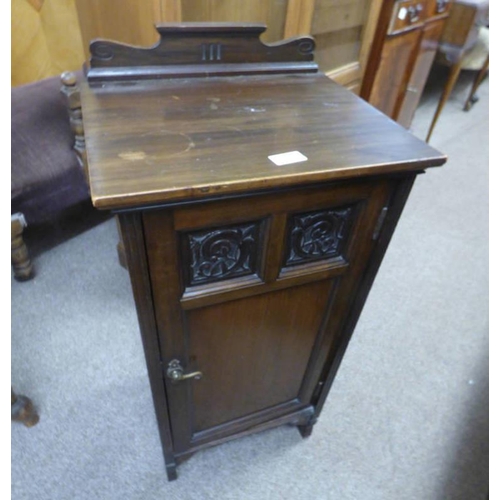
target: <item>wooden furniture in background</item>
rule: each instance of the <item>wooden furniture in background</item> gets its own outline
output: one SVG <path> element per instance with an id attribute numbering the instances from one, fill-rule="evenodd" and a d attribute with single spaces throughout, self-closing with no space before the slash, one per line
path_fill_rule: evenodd
<path id="1" fill-rule="evenodd" d="M 16 86 L 25 84 L 61 74 L 65 70 L 80 70 L 85 58 L 79 26 L 79 22 L 74 0 L 11 0 L 11 85 Z"/>
<path id="2" fill-rule="evenodd" d="M 443 164 L 447 159 L 318 71 L 313 59 L 314 42 L 309 36 L 266 47 L 259 40 L 263 25 L 175 24 L 159 28 L 161 40 L 156 49 L 137 49 L 110 42 L 93 42 L 86 84 L 82 84 L 81 94 L 92 201 L 98 209 L 118 212 L 169 480 L 176 478 L 176 465 L 199 450 L 248 434 L 284 424 L 297 425 L 303 437 L 309 436 L 320 413 L 368 293 L 417 174 L 426 168 Z"/>
<path id="3" fill-rule="evenodd" d="M 139 3 L 129 0 L 123 0 L 118 3 L 114 0 L 76 0 L 83 41 L 87 51 L 92 40 L 100 38 L 147 47 L 157 42 L 159 38 L 153 25 L 171 22 L 250 22 L 265 23 L 268 28 L 261 38 L 265 42 L 276 42 L 286 38 L 311 34 L 315 37 L 317 45 L 316 55 L 319 66 L 329 77 L 353 91 L 358 93 L 368 59 L 369 51 L 374 35 L 382 0 L 345 0 L 341 2 L 328 0 L 280 0 L 269 2 L 258 0 L 144 0 Z"/>
<path id="4" fill-rule="evenodd" d="M 85 205 L 91 209 L 88 187 L 82 167 L 85 151 L 81 126 L 81 108 L 79 111 L 75 75 L 64 74 L 62 82 L 59 77 L 54 77 L 11 88 L 11 183 L 12 237 L 12 261 L 16 278 L 21 279 L 29 277 L 32 273 L 32 266 L 22 237 L 24 226 L 33 233 L 46 236 L 57 227 L 72 212 L 76 212 Z M 68 119 L 68 112 L 60 92 L 61 82 L 64 88 L 72 119 Z"/>
<path id="5" fill-rule="evenodd" d="M 385 2 L 381 12 L 360 95 L 366 100 L 390 117 L 405 127 L 409 128 L 426 82 L 438 47 L 438 43 L 451 7 L 451 0 L 398 0 Z"/>
<path id="6" fill-rule="evenodd" d="M 475 69 L 480 71 L 478 78 L 464 107 L 467 111 L 470 107 L 471 99 L 489 66 L 488 44 L 483 41 L 484 50 L 477 55 L 484 60 L 477 67 L 473 67 L 466 61 L 467 57 L 474 49 L 480 39 L 481 27 L 483 27 L 483 37 L 488 38 L 488 32 L 485 27 L 489 24 L 489 0 L 455 0 L 440 41 L 437 61 L 450 66 L 449 75 L 429 129 L 426 140 L 429 141 L 441 113 L 454 87 L 462 69 Z"/>
<path id="7" fill-rule="evenodd" d="M 31 427 L 35 425 L 39 422 L 39 416 L 31 400 L 25 396 L 16 394 L 11 387 L 11 420 L 16 421 L 23 423 L 27 427 Z"/>

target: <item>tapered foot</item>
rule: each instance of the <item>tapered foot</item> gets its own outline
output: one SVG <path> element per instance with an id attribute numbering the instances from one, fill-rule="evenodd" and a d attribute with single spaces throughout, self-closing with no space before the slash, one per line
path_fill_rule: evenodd
<path id="1" fill-rule="evenodd" d="M 485 60 L 483 65 L 475 80 L 473 84 L 466 102 L 464 106 L 464 111 L 469 111 L 474 103 L 476 103 L 479 99 L 476 93 L 480 84 L 484 79 L 489 69 L 489 54 Z"/>
<path id="2" fill-rule="evenodd" d="M 37 424 L 39 420 L 39 417 L 30 399 L 25 396 L 17 395 L 11 389 L 11 420 L 23 423 L 27 427 L 31 427 Z"/>
<path id="3" fill-rule="evenodd" d="M 472 105 L 476 103 L 479 99 L 479 97 L 475 94 L 468 99 L 464 107 L 464 111 L 468 111 L 471 109 Z"/>
<path id="4" fill-rule="evenodd" d="M 166 466 L 166 470 L 168 479 L 168 481 L 172 481 L 176 480 L 178 476 L 177 473 L 177 469 L 175 464 L 170 464 Z"/>
<path id="5" fill-rule="evenodd" d="M 314 417 L 309 420 L 307 424 L 303 425 L 299 425 L 297 426 L 300 433 L 303 438 L 305 438 L 309 437 L 312 433 L 313 428 L 317 421 L 318 420 Z"/>

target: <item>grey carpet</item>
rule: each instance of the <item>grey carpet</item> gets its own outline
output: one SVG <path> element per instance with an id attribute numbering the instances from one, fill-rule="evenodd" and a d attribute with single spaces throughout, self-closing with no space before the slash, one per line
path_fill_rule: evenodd
<path id="1" fill-rule="evenodd" d="M 12 384 L 17 392 L 30 396 L 42 415 L 39 424 L 31 429 L 12 423 L 12 498 L 16 500 L 99 499 L 228 499 L 485 500 L 488 480 L 488 81 L 479 90 L 480 100 L 468 114 L 460 109 L 473 75 L 464 74 L 444 111 L 431 143 L 450 157 L 447 165 L 419 177 L 372 290 L 321 417 L 310 439 L 303 440 L 295 428 L 282 427 L 200 452 L 179 467 L 179 480 L 167 483 L 128 274 L 118 265 L 115 249 L 116 229 L 111 219 L 36 256 L 37 277 L 29 283 L 12 282 Z M 436 103 L 438 86 L 430 84 L 411 128 L 423 138 Z"/>

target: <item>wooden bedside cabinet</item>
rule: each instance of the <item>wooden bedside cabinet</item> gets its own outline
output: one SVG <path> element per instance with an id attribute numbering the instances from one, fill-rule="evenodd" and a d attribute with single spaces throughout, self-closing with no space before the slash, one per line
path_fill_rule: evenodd
<path id="1" fill-rule="evenodd" d="M 90 45 L 92 56 L 81 95 L 92 200 L 97 208 L 115 211 L 119 216 L 169 479 L 176 478 L 176 465 L 200 449 L 257 431 L 284 424 L 297 425 L 302 435 L 308 437 L 319 414 L 416 175 L 426 168 L 443 164 L 446 158 L 318 71 L 313 59 L 314 40 L 306 37 L 267 46 L 258 41 L 264 25 L 186 24 L 158 27 L 162 39 L 154 49 L 139 49 L 101 40 Z"/>

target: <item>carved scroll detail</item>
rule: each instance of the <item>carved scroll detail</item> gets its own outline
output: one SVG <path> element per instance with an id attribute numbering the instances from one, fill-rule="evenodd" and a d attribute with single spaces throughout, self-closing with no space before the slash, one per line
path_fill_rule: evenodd
<path id="1" fill-rule="evenodd" d="M 190 254 L 188 286 L 222 280 L 256 273 L 257 254 L 259 235 L 259 223 L 252 223 L 243 225 L 190 233 L 187 236 Z"/>
<path id="2" fill-rule="evenodd" d="M 154 47 L 143 48 L 105 40 L 95 40 L 90 45 L 90 66 L 87 70 L 87 77 L 90 82 L 113 80 L 168 78 L 183 76 L 200 76 L 242 74 L 301 72 L 317 72 L 317 65 L 313 62 L 315 43 L 311 36 L 297 37 L 271 44 L 262 43 L 259 36 L 266 30 L 266 26 L 261 24 L 207 23 L 172 23 L 155 27 L 160 35 L 159 41 Z"/>
<path id="3" fill-rule="evenodd" d="M 286 265 L 294 265 L 322 259 L 340 256 L 345 246 L 354 212 L 354 206 L 345 207 L 318 211 L 305 214 L 299 214 L 292 216 L 289 225 Z"/>

